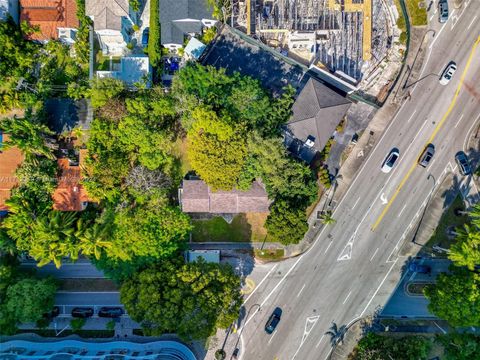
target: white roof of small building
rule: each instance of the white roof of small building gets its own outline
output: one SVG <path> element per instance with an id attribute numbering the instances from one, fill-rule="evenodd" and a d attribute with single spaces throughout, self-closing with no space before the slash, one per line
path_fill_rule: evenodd
<path id="1" fill-rule="evenodd" d="M 120 69 L 119 71 L 97 71 L 97 78 L 103 78 L 107 77 L 114 78 L 124 81 L 128 85 L 132 85 L 137 82 L 143 82 L 146 76 L 147 80 L 147 87 L 150 87 L 151 83 L 151 74 L 149 60 L 148 56 L 128 56 L 121 58 Z"/>
<path id="2" fill-rule="evenodd" d="M 206 261 L 204 262 L 211 263 L 219 263 L 220 261 L 220 250 L 190 250 L 186 252 L 187 262 L 192 262 L 197 260 L 201 258 Z"/>
<path id="3" fill-rule="evenodd" d="M 184 50 L 185 55 L 196 60 L 198 60 L 203 53 L 207 46 L 193 36 L 188 43 Z"/>

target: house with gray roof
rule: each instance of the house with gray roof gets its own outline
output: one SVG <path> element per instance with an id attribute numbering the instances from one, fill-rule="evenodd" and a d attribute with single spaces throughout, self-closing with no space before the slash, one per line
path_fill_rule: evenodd
<path id="1" fill-rule="evenodd" d="M 182 186 L 179 190 L 179 200 L 182 211 L 188 213 L 234 214 L 251 212 L 258 213 L 262 213 L 269 212 L 270 201 L 263 185 L 257 181 L 253 182 L 251 188 L 246 191 L 235 190 L 227 191 L 212 191 L 208 185 L 202 180 L 183 180 Z"/>
<path id="2" fill-rule="evenodd" d="M 216 22 L 212 17 L 213 9 L 205 0 L 160 0 L 159 9 L 159 13 L 161 28 L 161 42 L 164 47 L 175 50 L 183 47 L 185 36 L 198 34 L 202 33 L 203 28 L 208 28 L 214 26 Z"/>
<path id="3" fill-rule="evenodd" d="M 93 26 L 104 55 L 114 55 L 116 56 L 124 54 L 127 46 L 131 39 L 131 31 L 133 23 L 130 13 L 129 0 L 85 0 L 86 13 L 93 21 Z"/>
<path id="4" fill-rule="evenodd" d="M 284 141 L 287 148 L 294 156 L 308 163 L 313 161 L 317 153 L 321 152 L 334 133 L 337 127 L 344 118 L 352 102 L 347 99 L 345 95 L 310 76 L 306 75 L 305 80 L 305 85 L 300 91 L 292 108 L 293 115 L 284 127 Z"/>

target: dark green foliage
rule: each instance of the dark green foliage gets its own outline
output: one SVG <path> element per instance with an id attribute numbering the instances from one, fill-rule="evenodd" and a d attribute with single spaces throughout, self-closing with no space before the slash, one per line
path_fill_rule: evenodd
<path id="1" fill-rule="evenodd" d="M 450 274 L 444 273 L 440 274 L 437 278 L 436 284 L 427 287 L 424 291 L 425 295 L 430 301 L 428 307 L 430 311 L 439 317 L 447 321 L 453 326 L 480 326 L 480 274 L 468 270 L 463 268 L 452 267 Z"/>
<path id="2" fill-rule="evenodd" d="M 79 28 L 76 34 L 76 38 L 73 46 L 77 58 L 80 63 L 85 70 L 88 68 L 89 62 L 90 51 L 89 34 L 89 26 L 92 25 L 92 20 L 86 15 L 85 10 L 85 0 L 76 0 L 77 6 L 77 16 L 79 20 L 80 24 Z"/>
<path id="3" fill-rule="evenodd" d="M 129 260 L 122 260 L 109 257 L 104 253 L 98 260 L 94 258 L 91 259 L 92 263 L 100 270 L 104 272 L 105 276 L 119 284 L 132 277 L 134 273 L 138 272 L 147 268 L 154 266 L 162 261 L 153 257 L 133 257 Z"/>
<path id="4" fill-rule="evenodd" d="M 112 78 L 104 78 L 100 79 L 95 79 L 91 81 L 91 90 L 90 95 L 91 99 L 91 103 L 94 108 L 98 108 L 104 106 L 111 99 L 119 97 L 125 90 L 125 84 L 120 80 Z"/>
<path id="5" fill-rule="evenodd" d="M 75 318 L 70 321 L 70 326 L 72 330 L 73 333 L 75 333 L 79 331 L 83 328 L 86 323 L 86 319 L 82 318 Z"/>
<path id="6" fill-rule="evenodd" d="M 269 241 L 276 241 L 286 245 L 298 243 L 303 237 L 305 233 L 308 229 L 308 225 L 306 215 L 304 209 L 294 208 L 285 201 L 281 200 L 278 200 L 271 206 L 270 213 L 267 218 L 265 226 L 268 232 Z"/>
<path id="7" fill-rule="evenodd" d="M 150 23 L 148 45 L 148 52 L 150 63 L 153 67 L 158 67 L 161 63 L 162 50 L 161 49 L 161 32 L 159 14 L 159 0 L 150 0 Z"/>
<path id="8" fill-rule="evenodd" d="M 387 359 L 404 360 L 420 360 L 427 359 L 428 353 L 431 347 L 431 343 L 427 338 L 420 336 L 408 336 L 401 338 L 395 338 L 387 336 L 383 336 L 373 333 L 369 333 L 360 340 L 353 354 L 352 360 L 383 360 Z"/>
<path id="9" fill-rule="evenodd" d="M 121 299 L 132 319 L 141 323 L 146 333 L 155 336 L 170 332 L 176 333 L 185 340 L 198 339 L 203 339 L 213 334 L 217 327 L 226 328 L 236 319 L 241 305 L 240 280 L 233 272 L 232 268 L 228 265 L 199 262 L 184 264 L 182 259 L 165 261 L 155 267 L 137 273 L 123 283 L 120 291 Z"/>
<path id="10" fill-rule="evenodd" d="M 473 334 L 465 333 L 451 333 L 449 334 L 441 335 L 437 336 L 436 341 L 442 344 L 444 348 L 444 352 L 445 360 L 467 360 L 480 359 L 480 337 Z"/>

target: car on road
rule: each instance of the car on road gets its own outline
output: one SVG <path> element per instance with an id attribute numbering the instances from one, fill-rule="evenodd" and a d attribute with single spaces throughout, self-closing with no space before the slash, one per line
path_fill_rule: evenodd
<path id="1" fill-rule="evenodd" d="M 455 156 L 455 159 L 458 165 L 460 171 L 462 175 L 466 176 L 471 174 L 472 170 L 468 160 L 467 156 L 463 151 L 459 151 Z"/>
<path id="2" fill-rule="evenodd" d="M 427 265 L 424 265 L 412 262 L 409 266 L 409 270 L 412 272 L 414 272 L 422 274 L 430 274 L 431 272 L 431 267 Z"/>
<path id="3" fill-rule="evenodd" d="M 446 0 L 440 0 L 438 4 L 439 18 L 439 22 L 441 23 L 445 23 L 448 19 L 449 14 L 448 5 L 448 1 Z"/>
<path id="4" fill-rule="evenodd" d="M 141 41 L 142 47 L 146 47 L 148 46 L 149 32 L 149 27 L 146 27 L 143 31 Z"/>
<path id="5" fill-rule="evenodd" d="M 435 152 L 435 148 L 433 144 L 428 144 L 420 156 L 418 160 L 418 164 L 423 167 L 427 167 L 433 157 L 433 156 Z"/>
<path id="6" fill-rule="evenodd" d="M 71 313 L 72 317 L 83 318 L 93 317 L 94 312 L 93 308 L 87 307 L 77 307 L 73 309 Z"/>
<path id="7" fill-rule="evenodd" d="M 118 307 L 101 307 L 98 313 L 98 316 L 101 317 L 116 318 L 120 317 L 124 314 L 124 310 L 122 308 Z"/>
<path id="8" fill-rule="evenodd" d="M 394 148 L 390 152 L 382 164 L 381 171 L 385 173 L 389 173 L 391 171 L 399 157 L 399 153 L 398 149 Z"/>
<path id="9" fill-rule="evenodd" d="M 457 68 L 457 67 L 455 62 L 451 61 L 446 67 L 441 76 L 440 77 L 439 81 L 441 85 L 447 85 L 450 81 L 454 74 Z"/>
<path id="10" fill-rule="evenodd" d="M 265 326 L 265 330 L 268 334 L 272 334 L 275 330 L 281 318 L 282 312 L 281 308 L 277 307 L 270 316 Z"/>

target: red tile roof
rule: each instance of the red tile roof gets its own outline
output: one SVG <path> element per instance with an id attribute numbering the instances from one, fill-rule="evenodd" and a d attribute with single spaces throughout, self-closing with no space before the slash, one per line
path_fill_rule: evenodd
<path id="1" fill-rule="evenodd" d="M 84 187 L 80 184 L 82 177 L 81 173 L 82 161 L 85 158 L 86 150 L 80 150 L 80 165 L 70 166 L 68 158 L 62 158 L 57 160 L 60 173 L 58 179 L 58 185 L 52 196 L 54 203 L 53 207 L 55 210 L 66 211 L 82 211 L 83 209 L 82 203 L 91 201 Z"/>
<path id="2" fill-rule="evenodd" d="M 14 147 L 7 150 L 0 150 L 0 210 L 8 210 L 8 208 L 4 202 L 10 198 L 11 189 L 17 185 L 18 185 L 18 180 L 15 174 L 16 169 L 23 161 L 24 157 L 21 151 L 18 148 Z M 3 141 L 7 141 L 9 137 L 8 134 L 3 134 Z"/>
<path id="3" fill-rule="evenodd" d="M 29 36 L 28 38 L 32 40 L 43 40 L 58 39 L 58 33 L 57 28 L 78 28 L 79 24 L 79 21 L 76 14 L 77 12 L 76 0 L 20 0 L 20 21 L 26 21 L 32 26 L 38 26 L 40 31 Z"/>

